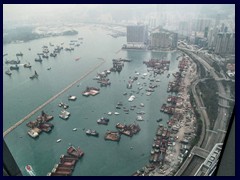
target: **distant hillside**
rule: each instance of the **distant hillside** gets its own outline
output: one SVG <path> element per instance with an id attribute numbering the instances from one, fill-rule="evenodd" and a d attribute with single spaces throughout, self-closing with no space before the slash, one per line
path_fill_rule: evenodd
<path id="1" fill-rule="evenodd" d="M 19 28 L 11 29 L 7 29 L 9 30 L 4 29 L 3 32 L 3 44 L 6 44 L 14 42 L 25 42 L 36 39 L 52 36 L 63 36 L 67 35 L 67 36 L 71 35 L 75 35 L 78 34 L 78 31 L 74 30 L 67 30 L 65 29 L 58 32 L 52 32 L 51 30 L 42 32 L 36 31 L 36 28 L 34 27 L 17 27 Z"/>

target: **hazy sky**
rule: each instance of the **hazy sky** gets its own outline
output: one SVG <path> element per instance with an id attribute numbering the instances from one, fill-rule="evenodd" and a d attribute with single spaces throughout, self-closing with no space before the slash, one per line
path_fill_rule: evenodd
<path id="1" fill-rule="evenodd" d="M 4 24 L 17 23 L 30 23 L 73 22 L 84 22 L 88 21 L 103 22 L 111 22 L 132 21 L 130 20 L 139 21 L 144 21 L 151 16 L 164 16 L 164 14 L 168 14 L 167 17 L 172 19 L 178 21 L 185 18 L 189 18 L 194 16 L 199 17 L 213 17 L 217 14 L 222 14 L 222 17 L 234 16 L 235 12 L 235 5 L 187 5 L 183 4 L 179 5 L 161 4 L 157 5 L 151 4 L 126 4 L 128 5 L 123 4 L 119 5 L 115 4 L 113 5 L 93 4 L 89 5 L 85 4 L 20 4 L 16 5 L 10 4 L 3 4 L 3 20 Z"/>

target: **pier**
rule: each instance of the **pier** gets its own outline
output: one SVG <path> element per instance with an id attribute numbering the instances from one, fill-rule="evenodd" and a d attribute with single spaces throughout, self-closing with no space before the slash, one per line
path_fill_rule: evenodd
<path id="1" fill-rule="evenodd" d="M 49 99 L 44 103 L 35 109 L 26 116 L 13 125 L 5 131 L 4 130 L 3 137 L 4 137 L 17 127 L 27 120 L 33 115 L 44 107 L 51 102 L 57 98 L 65 92 L 76 84 L 78 83 L 87 76 L 98 68 L 103 64 L 105 63 L 105 59 L 101 58 L 97 58 L 103 61 L 91 69 L 83 75 L 80 78 L 73 82 L 69 85 L 66 87 L 61 91 Z"/>

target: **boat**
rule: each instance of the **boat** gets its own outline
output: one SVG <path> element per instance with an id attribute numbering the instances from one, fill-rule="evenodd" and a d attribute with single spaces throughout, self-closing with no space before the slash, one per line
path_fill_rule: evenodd
<path id="1" fill-rule="evenodd" d="M 159 119 L 155 121 L 160 122 L 162 121 L 162 118 Z"/>
<path id="2" fill-rule="evenodd" d="M 65 120 L 67 120 L 69 118 L 70 114 L 71 113 L 65 110 L 62 110 L 59 115 L 59 117 Z"/>
<path id="3" fill-rule="evenodd" d="M 50 67 L 48 68 L 47 69 L 47 70 L 51 70 L 51 67 Z"/>
<path id="4" fill-rule="evenodd" d="M 11 70 L 7 70 L 6 72 L 5 70 L 5 74 L 11 76 L 13 74 L 9 71 Z"/>
<path id="5" fill-rule="evenodd" d="M 60 107 L 64 107 L 62 108 L 67 109 L 69 106 L 66 104 L 62 102 L 61 102 L 57 105 Z"/>
<path id="6" fill-rule="evenodd" d="M 121 134 L 118 132 L 111 131 L 107 131 L 104 138 L 106 140 L 116 141 L 119 142 L 121 137 Z"/>
<path id="7" fill-rule="evenodd" d="M 88 129 L 86 132 L 86 135 L 89 135 L 98 137 L 99 135 L 99 133 L 95 130 Z"/>
<path id="8" fill-rule="evenodd" d="M 80 60 L 80 56 L 79 58 L 76 58 L 75 61 L 76 61 Z"/>
<path id="9" fill-rule="evenodd" d="M 36 71 L 34 72 L 36 73 L 28 78 L 33 79 L 38 78 L 38 75 Z"/>
<path id="10" fill-rule="evenodd" d="M 23 56 L 23 53 L 21 52 L 19 53 L 17 53 L 16 56 Z"/>
<path id="11" fill-rule="evenodd" d="M 109 112 L 106 114 L 111 115 L 112 115 L 112 112 Z"/>
<path id="12" fill-rule="evenodd" d="M 31 68 L 32 66 L 31 67 L 30 63 L 26 64 L 24 64 L 24 68 Z"/>
<path id="13" fill-rule="evenodd" d="M 56 57 L 58 55 L 55 53 L 50 53 L 50 57 Z"/>
<path id="14" fill-rule="evenodd" d="M 73 128 L 73 131 L 77 131 L 77 128 Z"/>
<path id="15" fill-rule="evenodd" d="M 141 105 L 139 106 L 144 107 L 144 104 L 142 103 L 139 104 Z"/>
<path id="16" fill-rule="evenodd" d="M 19 70 L 19 66 L 17 64 L 14 66 L 10 66 L 10 70 Z"/>
<path id="17" fill-rule="evenodd" d="M 29 133 L 27 134 L 33 138 L 35 138 L 39 136 L 39 134 L 32 129 L 31 129 L 27 132 Z"/>
<path id="18" fill-rule="evenodd" d="M 59 139 L 56 141 L 57 143 L 61 142 L 61 139 Z"/>
<path id="19" fill-rule="evenodd" d="M 35 61 L 38 62 L 42 62 L 42 60 L 39 54 L 39 58 L 35 58 Z"/>
<path id="20" fill-rule="evenodd" d="M 5 60 L 5 64 L 20 64 L 20 60 Z"/>
<path id="21" fill-rule="evenodd" d="M 144 121 L 143 116 L 139 116 L 141 115 L 137 116 L 136 120 L 139 121 L 143 121 L 143 119 Z"/>
<path id="22" fill-rule="evenodd" d="M 135 98 L 135 96 L 133 95 L 129 97 L 131 98 L 128 99 L 129 102 L 132 102 Z"/>
<path id="23" fill-rule="evenodd" d="M 25 165 L 25 170 L 27 171 L 30 176 L 36 176 L 36 175 L 31 165 L 27 165 L 26 167 Z"/>
<path id="24" fill-rule="evenodd" d="M 119 115 L 121 113 L 115 112 L 114 113 L 115 115 Z"/>
<path id="25" fill-rule="evenodd" d="M 78 158 L 82 157 L 84 154 L 84 152 L 78 147 L 77 149 L 72 146 L 71 146 L 67 149 L 67 153 L 72 156 L 74 156 Z"/>
<path id="26" fill-rule="evenodd" d="M 49 56 L 45 54 L 41 56 L 43 57 L 41 58 L 47 58 L 48 60 Z"/>
<path id="27" fill-rule="evenodd" d="M 103 118 L 98 119 L 97 122 L 99 124 L 108 125 L 109 119 L 107 118 L 101 117 Z"/>
<path id="28" fill-rule="evenodd" d="M 74 101 L 78 98 L 75 96 L 74 96 L 70 95 L 68 98 L 68 100 Z"/>

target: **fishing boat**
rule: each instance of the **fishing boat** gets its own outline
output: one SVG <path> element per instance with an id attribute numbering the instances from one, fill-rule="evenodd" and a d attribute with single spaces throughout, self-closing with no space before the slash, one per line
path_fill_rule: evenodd
<path id="1" fill-rule="evenodd" d="M 38 75 L 36 71 L 34 72 L 36 73 L 28 78 L 33 79 L 38 78 Z"/>
<path id="2" fill-rule="evenodd" d="M 42 62 L 41 56 L 39 54 L 39 58 L 35 58 L 35 61 L 38 62 Z"/>
<path id="3" fill-rule="evenodd" d="M 23 53 L 21 52 L 19 53 L 17 53 L 16 56 L 23 56 Z"/>
<path id="4" fill-rule="evenodd" d="M 24 64 L 24 68 L 31 68 L 32 66 L 31 67 L 30 63 L 26 64 Z"/>
<path id="5" fill-rule="evenodd" d="M 7 70 L 6 72 L 5 70 L 5 74 L 11 76 L 13 74 L 9 71 L 11 70 Z"/>
<path id="6" fill-rule="evenodd" d="M 88 129 L 86 132 L 86 136 L 87 135 L 98 137 L 99 135 L 99 133 L 95 130 Z"/>
<path id="7" fill-rule="evenodd" d="M 19 59 L 17 60 L 5 60 L 5 64 L 20 64 L 20 60 Z"/>
<path id="8" fill-rule="evenodd" d="M 109 121 L 109 119 L 107 118 L 101 117 L 103 118 L 98 119 L 97 122 L 99 124 L 108 125 Z"/>
<path id="9" fill-rule="evenodd" d="M 10 66 L 10 70 L 19 70 L 19 66 L 17 64 L 14 66 Z"/>

